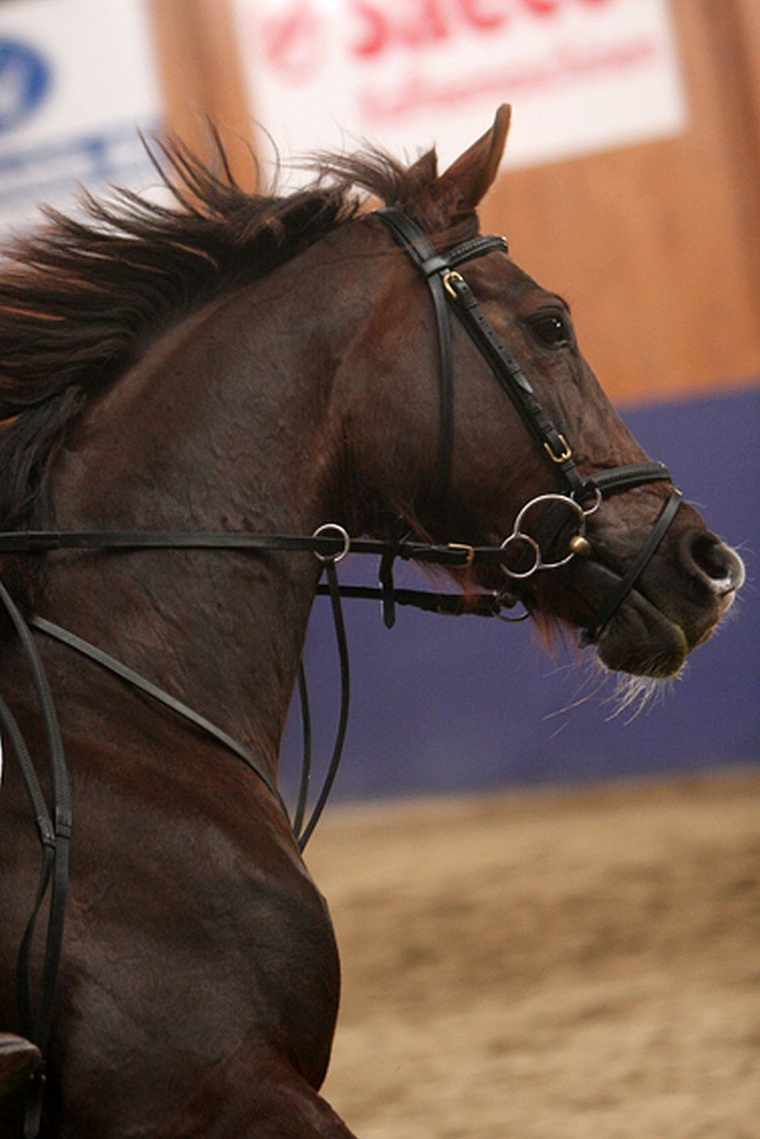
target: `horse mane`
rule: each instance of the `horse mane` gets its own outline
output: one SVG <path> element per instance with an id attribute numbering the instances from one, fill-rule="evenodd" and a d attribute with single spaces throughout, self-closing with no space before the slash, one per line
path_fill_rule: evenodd
<path id="1" fill-rule="evenodd" d="M 432 197 L 424 192 L 437 173 L 434 150 L 407 168 L 375 149 L 352 156 L 323 155 L 313 163 L 314 181 L 309 187 L 283 196 L 247 193 L 234 180 L 218 140 L 211 163 L 205 164 L 177 140 L 158 144 L 163 164 L 151 154 L 159 174 L 172 196 L 170 205 L 150 201 L 127 189 L 116 189 L 107 201 L 82 192 L 83 219 L 76 219 L 44 206 L 45 226 L 7 246 L 0 276 L 0 531 L 43 524 L 46 475 L 67 431 L 90 397 L 116 381 L 143 353 L 149 342 L 173 323 L 229 291 L 260 278 L 356 215 L 368 197 L 407 207 L 432 234 L 445 227 Z"/>

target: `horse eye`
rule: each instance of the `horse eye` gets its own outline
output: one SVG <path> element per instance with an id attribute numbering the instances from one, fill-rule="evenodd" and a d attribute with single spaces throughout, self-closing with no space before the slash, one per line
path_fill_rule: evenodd
<path id="1" fill-rule="evenodd" d="M 531 328 L 534 333 L 542 342 L 551 347 L 555 347 L 569 345 L 572 341 L 572 333 L 568 322 L 560 313 L 546 313 L 534 317 L 530 322 Z"/>

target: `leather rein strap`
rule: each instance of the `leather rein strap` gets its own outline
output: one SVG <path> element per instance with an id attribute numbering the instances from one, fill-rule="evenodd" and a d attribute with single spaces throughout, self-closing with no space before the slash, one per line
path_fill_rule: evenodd
<path id="1" fill-rule="evenodd" d="M 27 623 L 4 585 L 0 581 L 0 600 L 14 627 L 30 667 L 44 726 L 48 754 L 53 810 L 49 811 L 32 758 L 14 714 L 0 697 L 0 727 L 16 755 L 34 814 L 41 846 L 42 859 L 32 912 L 23 935 L 17 958 L 16 982 L 21 1030 L 39 1049 L 41 1060 L 26 1089 L 24 1139 L 36 1139 L 41 1123 L 42 1101 L 46 1072 L 47 1047 L 51 1031 L 55 992 L 62 947 L 66 904 L 68 893 L 70 840 L 73 820 L 71 794 L 63 742 L 52 695 L 42 660 Z M 44 959 L 37 1002 L 33 1001 L 31 969 L 33 942 L 38 918 L 49 893 Z"/>

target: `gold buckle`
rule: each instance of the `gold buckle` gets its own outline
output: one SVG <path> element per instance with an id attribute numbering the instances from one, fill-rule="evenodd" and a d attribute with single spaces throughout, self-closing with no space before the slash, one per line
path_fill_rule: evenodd
<path id="1" fill-rule="evenodd" d="M 458 300 L 458 294 L 450 282 L 453 281 L 462 281 L 464 280 L 461 274 L 455 270 L 448 270 L 442 277 L 443 286 L 453 299 Z"/>
<path id="2" fill-rule="evenodd" d="M 475 553 L 474 548 L 470 545 L 458 543 L 448 543 L 447 549 L 462 551 L 466 553 L 466 559 L 462 567 L 456 567 L 459 568 L 468 568 L 473 564 Z"/>
<path id="3" fill-rule="evenodd" d="M 572 457 L 572 451 L 563 434 L 558 433 L 558 438 L 564 450 L 558 455 L 555 454 L 550 443 L 545 441 L 543 445 L 552 461 L 558 464 L 562 463 L 568 460 Z"/>

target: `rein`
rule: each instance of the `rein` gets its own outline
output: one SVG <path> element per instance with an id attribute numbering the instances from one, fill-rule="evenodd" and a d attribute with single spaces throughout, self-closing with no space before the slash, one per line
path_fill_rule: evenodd
<path id="1" fill-rule="evenodd" d="M 394 206 L 370 214 L 383 223 L 428 285 L 435 315 L 438 352 L 439 392 L 438 447 L 430 483 L 420 514 L 429 513 L 442 505 L 450 483 L 454 437 L 454 367 L 449 313 L 452 309 L 540 448 L 557 483 L 557 491 L 536 496 L 519 510 L 512 532 L 498 547 L 427 543 L 404 537 L 383 541 L 352 537 L 337 523 L 325 523 L 312 536 L 229 532 L 184 533 L 172 531 L 17 531 L 0 533 L 0 554 L 43 554 L 59 550 L 120 551 L 187 549 L 310 552 L 321 561 L 328 581 L 316 590 L 330 596 L 341 670 L 341 705 L 334 749 L 322 787 L 306 822 L 311 743 L 308 701 L 302 667 L 299 676 L 304 742 L 302 777 L 292 828 L 300 850 L 304 849 L 325 807 L 338 767 L 348 719 L 349 667 L 340 596 L 381 599 L 384 623 L 393 625 L 397 603 L 449 614 L 471 613 L 514 621 L 501 613 L 519 602 L 521 585 L 540 571 L 560 568 L 576 556 L 591 557 L 594 549 L 586 536 L 586 521 L 606 496 L 656 481 L 670 481 L 670 473 L 663 463 L 648 461 L 606 470 L 584 479 L 577 470 L 570 443 L 545 414 L 522 368 L 494 331 L 457 266 L 487 253 L 508 251 L 504 237 L 478 236 L 441 254 L 415 222 Z M 216 725 L 133 670 L 75 634 L 37 615 L 26 621 L 0 581 L 0 600 L 13 624 L 30 667 L 46 733 L 54 809 L 49 812 L 27 747 L 11 710 L 0 699 L 0 725 L 17 756 L 37 824 L 42 850 L 42 864 L 37 895 L 18 958 L 18 984 L 22 1031 L 46 1055 L 62 941 L 71 827 L 71 804 L 64 754 L 54 704 L 32 629 L 76 651 L 171 710 L 245 762 L 288 814 L 276 785 L 247 749 Z M 393 564 L 398 559 L 455 568 L 500 566 L 511 585 L 502 591 L 466 596 L 394 588 Z M 683 496 L 673 488 L 636 557 L 609 596 L 594 625 L 583 632 L 582 644 L 594 643 L 636 585 L 672 522 Z M 336 567 L 349 552 L 380 557 L 379 587 L 340 586 Z M 36 1011 L 31 997 L 30 952 L 36 921 L 48 891 L 50 895 L 45 956 Z M 24 1139 L 35 1139 L 39 1130 L 44 1079 L 44 1060 L 29 1089 Z M 563 556 L 547 561 L 545 553 L 570 524 L 574 530 Z M 532 511 L 540 506 L 544 512 L 532 535 L 522 528 Z"/>

